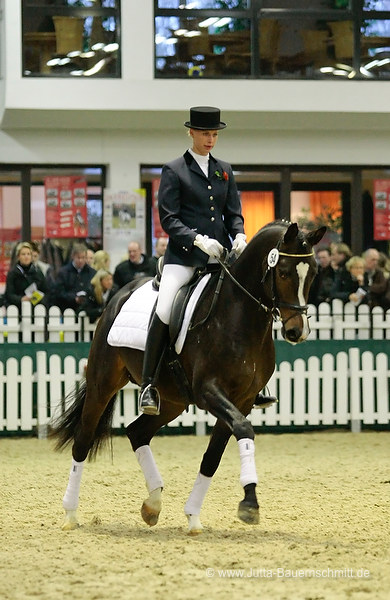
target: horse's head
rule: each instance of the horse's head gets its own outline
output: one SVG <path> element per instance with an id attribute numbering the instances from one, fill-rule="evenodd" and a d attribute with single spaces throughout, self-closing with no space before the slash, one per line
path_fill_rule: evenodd
<path id="1" fill-rule="evenodd" d="M 279 235 L 275 245 L 269 252 L 266 258 L 267 264 L 263 280 L 264 286 L 267 286 L 271 301 L 273 310 L 280 318 L 282 322 L 282 334 L 286 341 L 295 344 L 305 340 L 309 333 L 307 313 L 307 303 L 309 290 L 317 269 L 313 248 L 322 238 L 327 228 L 323 227 L 306 234 L 300 231 L 296 222 L 288 225 L 287 229 Z"/>

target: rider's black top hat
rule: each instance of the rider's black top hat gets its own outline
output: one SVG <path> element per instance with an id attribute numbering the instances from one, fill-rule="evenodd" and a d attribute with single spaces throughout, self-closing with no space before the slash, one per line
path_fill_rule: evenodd
<path id="1" fill-rule="evenodd" d="M 184 123 L 185 126 L 193 129 L 204 130 L 218 130 L 226 128 L 226 123 L 220 121 L 220 109 L 213 107 L 203 106 L 198 107 L 194 107 L 190 108 L 190 120 Z"/>

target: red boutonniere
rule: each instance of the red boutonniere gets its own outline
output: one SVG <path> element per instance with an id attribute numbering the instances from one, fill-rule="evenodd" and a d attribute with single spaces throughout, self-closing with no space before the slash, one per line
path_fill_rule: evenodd
<path id="1" fill-rule="evenodd" d="M 217 170 L 216 172 L 215 170 L 215 174 L 219 179 L 223 180 L 228 181 L 229 177 L 228 178 L 228 173 L 226 171 L 222 171 L 222 173 L 221 173 Z"/>

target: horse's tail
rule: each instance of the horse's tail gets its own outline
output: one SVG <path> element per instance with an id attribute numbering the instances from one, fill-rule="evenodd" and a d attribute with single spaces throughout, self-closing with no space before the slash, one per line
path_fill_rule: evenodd
<path id="1" fill-rule="evenodd" d="M 84 380 L 79 387 L 74 389 L 67 398 L 69 401 L 69 406 L 61 415 L 52 421 L 49 437 L 56 439 L 55 449 L 59 451 L 68 446 L 74 439 L 81 425 L 81 418 L 86 396 L 86 381 Z M 116 393 L 110 400 L 105 409 L 97 425 L 92 443 L 88 455 L 89 460 L 95 459 L 98 452 L 111 438 L 111 430 L 116 397 Z"/>

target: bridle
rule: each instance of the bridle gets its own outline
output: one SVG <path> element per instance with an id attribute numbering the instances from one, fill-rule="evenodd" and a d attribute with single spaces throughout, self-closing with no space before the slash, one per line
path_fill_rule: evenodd
<path id="1" fill-rule="evenodd" d="M 262 302 L 261 295 L 258 299 L 249 292 L 245 287 L 241 285 L 233 275 L 227 265 L 229 257 L 229 255 L 225 254 L 224 260 L 217 259 L 218 263 L 236 286 L 257 304 L 259 308 L 271 314 L 274 321 L 281 320 L 284 326 L 293 315 L 284 320 L 281 316 L 280 308 L 288 308 L 307 316 L 308 304 L 300 305 L 281 301 L 278 297 L 277 293 L 274 273 L 277 262 L 272 265 L 269 260 L 266 270 L 261 280 L 261 284 L 263 289 L 268 275 L 271 279 L 271 299 L 272 305 L 268 306 Z M 280 238 L 275 248 L 278 252 L 278 256 L 283 256 L 293 258 L 306 258 L 314 255 L 314 252 L 297 254 L 278 251 L 282 241 Z"/>

